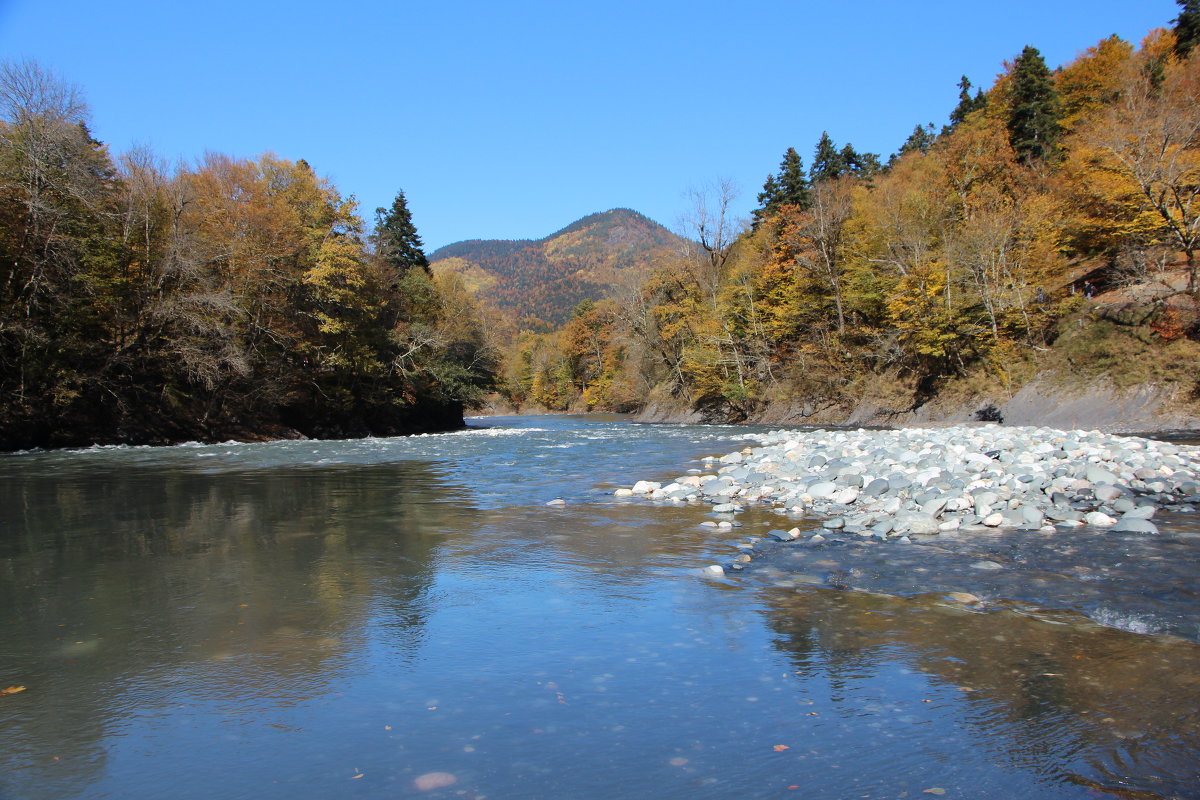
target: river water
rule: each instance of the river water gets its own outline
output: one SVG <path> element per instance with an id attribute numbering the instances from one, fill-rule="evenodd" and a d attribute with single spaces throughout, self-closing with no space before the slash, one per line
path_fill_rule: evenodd
<path id="1" fill-rule="evenodd" d="M 729 532 L 706 527 L 710 509 L 613 498 L 614 486 L 680 475 L 701 457 L 742 448 L 753 428 L 635 425 L 616 416 L 475 419 L 467 432 L 409 438 L 116 448 L 0 456 L 0 691 L 0 785 L 0 798 L 609 798 L 1200 797 L 1200 528 L 1187 513 L 1156 517 L 1161 535 L 1123 538 L 1089 528 L 1062 534 L 963 535 L 919 543 L 780 545 L 738 573 L 714 580 L 697 575 L 706 564 L 730 562 L 736 543 L 781 524 L 770 511 L 748 511 Z M 964 606 L 947 592 L 971 592 L 984 602 Z"/>

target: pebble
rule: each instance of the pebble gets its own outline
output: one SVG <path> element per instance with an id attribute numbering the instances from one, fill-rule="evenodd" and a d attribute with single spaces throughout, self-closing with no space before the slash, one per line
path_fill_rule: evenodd
<path id="1" fill-rule="evenodd" d="M 617 497 L 640 496 L 663 502 L 707 502 L 716 514 L 736 514 L 757 503 L 786 514 L 804 513 L 824 518 L 823 528 L 891 542 L 907 540 L 907 534 L 946 535 L 987 527 L 1036 531 L 1087 524 L 1118 532 L 1154 534 L 1158 527 L 1149 521 L 1159 507 L 1187 511 L 1200 502 L 1200 448 L 1135 437 L 1037 427 L 971 426 L 885 430 L 783 430 L 747 435 L 760 445 L 705 460 L 705 473 L 684 475 L 665 485 L 643 480 L 613 492 Z"/>

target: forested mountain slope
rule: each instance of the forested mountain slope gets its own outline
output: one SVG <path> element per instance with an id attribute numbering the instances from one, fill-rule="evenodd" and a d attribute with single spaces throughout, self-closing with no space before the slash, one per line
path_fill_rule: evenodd
<path id="1" fill-rule="evenodd" d="M 947 126 L 921 124 L 888 162 L 822 135 L 809 163 L 792 147 L 762 189 L 752 225 L 742 232 L 713 230 L 729 198 L 717 193 L 692 233 L 704 246 L 663 261 L 623 300 L 582 308 L 556 335 L 523 334 L 510 354 L 506 388 L 510 402 L 555 408 L 654 409 L 658 415 L 723 420 L 899 422 L 962 415 L 997 418 L 1049 398 L 1106 387 L 1104 397 L 1148 391 L 1177 419 L 1199 421 L 1200 314 L 1197 251 L 1200 247 L 1200 55 L 1196 54 L 1200 12 L 1185 3 L 1174 28 L 1154 30 L 1137 47 L 1114 36 L 1090 46 L 1071 62 L 1051 71 L 1034 46 L 1015 55 L 989 89 L 974 91 L 965 76 Z"/>
<path id="2" fill-rule="evenodd" d="M 446 245 L 430 255 L 433 272 L 459 274 L 481 301 L 491 303 L 528 327 L 561 326 L 581 301 L 609 296 L 617 283 L 638 281 L 656 259 L 660 259 L 682 246 L 680 239 L 660 225 L 631 209 L 616 209 L 589 215 L 540 240 L 472 240 Z"/>

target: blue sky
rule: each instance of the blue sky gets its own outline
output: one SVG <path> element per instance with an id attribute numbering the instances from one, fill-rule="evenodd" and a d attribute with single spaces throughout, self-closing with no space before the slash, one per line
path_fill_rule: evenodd
<path id="1" fill-rule="evenodd" d="M 365 218 L 403 189 L 428 250 L 465 238 L 539 238 L 591 212 L 624 205 L 673 227 L 687 206 L 685 191 L 727 177 L 742 189 L 735 210 L 748 215 L 767 174 L 776 170 L 784 150 L 794 145 L 807 162 L 823 129 L 838 143 L 888 156 L 920 122 L 944 123 L 955 101 L 961 74 L 984 87 L 1027 43 L 1039 48 L 1053 68 L 1113 32 L 1136 43 L 1153 27 L 1169 25 L 1179 9 L 1173 0 L 1013 0 L 1003 3 L 927 0 L 921 3 L 865 2 L 654 0 L 600 2 L 346 2 L 173 2 L 161 0 L 0 0 L 0 58 L 33 58 L 83 88 L 92 108 L 93 132 L 117 153 L 145 143 L 166 159 L 193 160 L 208 150 L 246 157 L 269 151 L 290 159 L 304 158 L 360 202 Z"/>

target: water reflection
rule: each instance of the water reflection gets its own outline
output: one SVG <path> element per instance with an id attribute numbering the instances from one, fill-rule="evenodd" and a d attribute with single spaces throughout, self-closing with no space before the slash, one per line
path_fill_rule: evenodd
<path id="1" fill-rule="evenodd" d="M 24 480 L 16 474 L 0 484 L 0 624 L 0 682 L 29 685 L 27 692 L 7 699 L 0 772 L 20 785 L 40 787 L 30 796 L 63 797 L 94 779 L 105 765 L 104 738 L 119 735 L 130 719 L 193 704 L 248 709 L 265 702 L 301 703 L 324 692 L 360 655 L 364 622 L 368 617 L 404 632 L 394 640 L 401 655 L 417 651 L 428 610 L 427 595 L 441 537 L 469 526 L 454 494 L 423 464 L 411 462 L 351 468 L 305 468 L 204 473 L 134 467 L 67 474 L 55 480 Z"/>
<path id="2" fill-rule="evenodd" d="M 887 704 L 897 708 L 899 724 L 878 732 L 888 754 L 904 759 L 904 747 L 897 739 L 921 743 L 910 757 L 943 761 L 941 788 L 980 797 L 979 775 L 973 764 L 962 770 L 965 752 L 983 749 L 1001 768 L 1039 775 L 1051 784 L 1087 786 L 1121 796 L 1194 797 L 1200 778 L 1195 755 L 1200 751 L 1200 646 L 1170 637 L 1140 635 L 1097 625 L 1076 614 L 1049 620 L 1006 610 L 979 613 L 937 594 L 903 599 L 870 592 L 764 589 L 769 623 L 777 635 L 776 646 L 787 654 L 798 674 L 825 687 L 833 711 L 846 720 Z M 946 717 L 946 709 L 958 701 L 968 703 L 967 728 Z M 930 736 L 917 726 L 955 726 Z M 998 787 L 1007 796 L 1012 787 Z"/>

